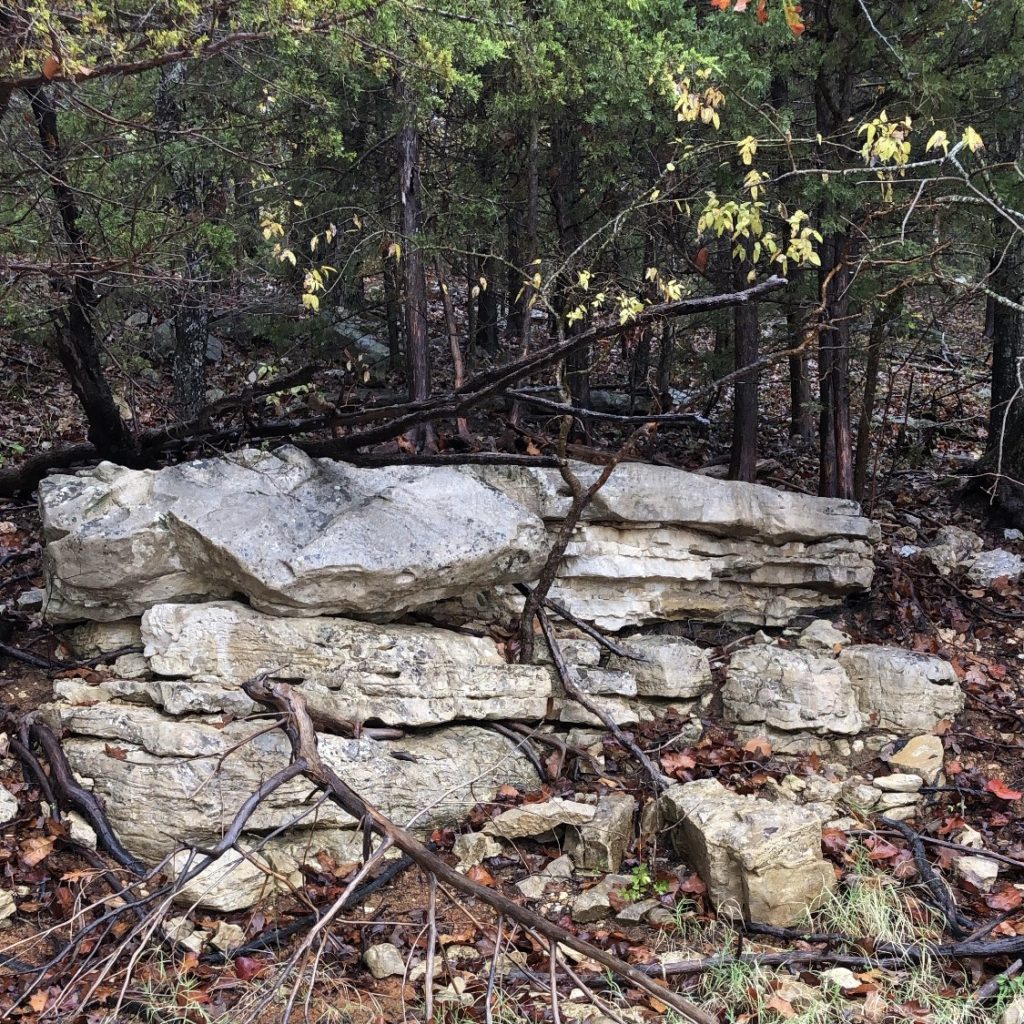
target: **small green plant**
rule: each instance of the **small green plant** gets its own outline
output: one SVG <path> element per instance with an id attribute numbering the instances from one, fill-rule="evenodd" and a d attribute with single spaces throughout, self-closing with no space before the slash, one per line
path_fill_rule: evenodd
<path id="1" fill-rule="evenodd" d="M 632 902 L 637 902 L 653 894 L 660 895 L 667 893 L 669 889 L 668 883 L 662 880 L 655 881 L 648 866 L 644 864 L 639 864 L 632 870 L 630 883 L 623 889 L 623 894 Z"/>
<path id="2" fill-rule="evenodd" d="M 22 444 L 4 439 L 0 438 L 0 466 L 4 465 L 6 460 L 12 456 L 19 456 L 24 454 L 26 449 Z"/>

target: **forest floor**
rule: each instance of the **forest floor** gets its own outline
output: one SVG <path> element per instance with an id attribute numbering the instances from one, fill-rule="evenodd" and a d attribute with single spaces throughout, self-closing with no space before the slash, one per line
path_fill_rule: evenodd
<path id="1" fill-rule="evenodd" d="M 985 591 L 937 573 L 927 560 L 900 555 L 902 545 L 925 544 L 940 526 L 959 525 L 983 535 L 987 545 L 1024 553 L 1024 542 L 1004 539 L 1005 524 L 965 488 L 971 466 L 984 448 L 987 399 L 983 340 L 974 320 L 935 327 L 921 308 L 919 330 L 888 351 L 879 388 L 882 406 L 874 433 L 874 487 L 865 504 L 883 529 L 873 590 L 834 618 L 854 639 L 937 653 L 951 661 L 967 694 L 967 709 L 945 733 L 947 791 L 934 793 L 914 826 L 922 835 L 950 840 L 969 825 L 1002 860 L 998 883 L 989 894 L 972 889 L 952 872 L 953 851 L 929 847 L 930 862 L 987 941 L 1024 937 L 1024 727 L 1024 591 L 1004 581 Z M 857 834 L 826 834 L 825 853 L 845 875 L 844 895 L 807 923 L 812 932 L 844 932 L 853 943 L 845 950 L 866 958 L 845 992 L 823 976 L 835 943 L 747 934 L 716 917 L 695 874 L 662 852 L 633 846 L 622 870 L 632 878 L 630 898 L 655 897 L 672 914 L 670 925 L 573 924 L 568 908 L 577 880 L 541 908 L 544 913 L 631 963 L 644 964 L 671 950 L 694 965 L 671 983 L 727 1022 L 798 1021 L 802 1024 L 913 1019 L 943 1024 L 996 1021 L 1024 988 L 1013 976 L 1015 956 L 926 957 L 918 964 L 872 966 L 869 957 L 877 941 L 949 941 L 941 922 L 927 906 L 913 852 L 902 837 L 867 827 Z M 293 990 L 296 1020 L 390 1022 L 423 1017 L 422 985 L 398 978 L 373 980 L 360 960 L 365 947 L 387 940 L 417 958 L 424 943 L 426 886 L 418 871 L 409 870 L 335 925 L 331 943 L 287 981 L 277 971 L 288 950 L 240 956 L 221 964 L 208 955 L 173 956 L 156 946 L 128 971 L 121 965 L 103 981 L 79 1016 L 55 1009 L 66 978 L 48 974 L 27 1000 L 24 966 L 42 964 L 66 942 L 87 905 L 104 891 L 103 875 L 45 812 L 40 792 L 9 759 L 0 763 L 1 782 L 20 799 L 20 813 L 0 834 L 0 888 L 14 894 L 18 913 L 0 926 L 0 1018 L 178 1022 L 280 1021 Z M 87 675 L 95 669 L 45 667 L 70 656 L 59 635 L 17 607 L 19 594 L 40 584 L 40 528 L 33 500 L 0 501 L 0 639 L 39 665 L 0 655 L 0 696 L 7 714 L 29 711 L 47 700 L 55 673 Z M 84 430 L 73 396 L 46 356 L 5 340 L 0 350 L 0 457 L 14 463 L 49 446 L 83 439 Z M 441 891 L 437 912 L 445 958 L 436 1021 L 482 1021 L 496 923 L 489 910 Z M 716 777 L 733 789 L 752 793 L 787 775 L 823 770 L 820 757 L 788 759 L 739 746 L 711 720 L 702 739 L 662 766 L 681 779 Z M 768 369 L 762 380 L 761 482 L 807 493 L 816 492 L 816 452 L 787 436 L 785 364 Z M 493 1020 L 587 1020 L 595 1011 L 578 986 L 554 1008 L 546 990 L 547 954 L 520 936 L 523 970 L 499 981 Z M 247 941 L 339 896 L 352 866 L 328 864 L 307 871 L 303 890 L 255 911 L 232 915 L 192 914 L 195 926 L 213 932 L 225 921 L 239 926 Z M 110 367 L 120 396 L 145 426 L 169 422 L 167 368 L 124 350 Z M 726 400 L 711 412 L 708 433 L 661 431 L 644 458 L 689 468 L 719 462 L 728 450 L 729 408 Z M 644 800 L 650 796 L 628 753 L 607 738 L 603 776 L 585 775 L 571 764 L 543 792 L 559 795 L 622 789 Z M 209 383 L 230 394 L 261 374 L 301 366 L 304 353 L 228 343 Z M 558 425 L 531 419 L 515 433 L 498 414 L 481 414 L 469 423 L 477 448 L 552 453 Z M 664 1003 L 588 972 L 588 984 L 607 1003 L 603 1019 L 669 1020 Z M 514 883 L 562 852 L 527 840 L 516 858 L 493 859 L 476 879 L 522 902 Z M 799 953 L 789 964 L 709 963 L 708 958 L 727 953 Z M 693 635 L 714 657 L 743 634 L 734 629 L 706 627 Z M 708 337 L 697 334 L 675 377 L 706 370 Z M 289 417 L 311 407 L 311 392 L 302 390 L 261 413 Z M 541 797 L 509 790 L 493 805 L 476 807 L 470 821 L 479 824 L 501 807 Z M 641 745 L 656 751 L 672 738 L 670 721 L 640 729 Z M 624 351 L 609 348 L 602 375 L 620 379 Z M 618 434 L 599 427 L 592 447 L 614 447 Z M 449 851 L 455 832 L 434 834 L 439 852 Z M 277 985 L 279 993 L 261 1006 L 262 997 Z"/>

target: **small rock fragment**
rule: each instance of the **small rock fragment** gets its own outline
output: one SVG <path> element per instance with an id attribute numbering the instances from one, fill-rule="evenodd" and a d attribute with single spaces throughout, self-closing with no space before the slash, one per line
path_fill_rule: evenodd
<path id="1" fill-rule="evenodd" d="M 625 889 L 632 880 L 627 876 L 609 874 L 594 886 L 578 895 L 574 903 L 572 914 L 574 920 L 578 923 L 587 923 L 600 920 L 609 915 L 612 909 L 610 895 L 613 891 Z"/>
<path id="2" fill-rule="evenodd" d="M 882 794 L 876 805 L 875 809 L 883 814 L 893 809 L 916 805 L 919 799 L 918 795 L 914 793 L 896 792 L 890 792 Z"/>
<path id="3" fill-rule="evenodd" d="M 848 968 L 837 967 L 822 972 L 820 978 L 823 983 L 833 985 L 845 993 L 858 989 L 861 985 L 861 981 Z"/>
<path id="4" fill-rule="evenodd" d="M 802 648 L 811 651 L 836 654 L 844 647 L 852 644 L 852 638 L 844 632 L 838 629 L 828 619 L 819 619 L 814 621 L 801 632 L 797 640 L 797 645 Z"/>
<path id="5" fill-rule="evenodd" d="M 211 939 L 211 944 L 216 948 L 224 952 L 239 948 L 245 942 L 245 931 L 241 926 L 221 920 Z"/>
<path id="6" fill-rule="evenodd" d="M 866 783 L 860 779 L 851 779 L 843 786 L 842 799 L 846 806 L 852 810 L 863 814 L 873 808 L 880 798 L 880 791 L 873 786 Z"/>
<path id="7" fill-rule="evenodd" d="M 1015 583 L 1024 573 L 1024 558 L 1001 548 L 981 552 L 967 568 L 967 577 L 975 584 L 982 587 L 989 587 L 997 579 L 1004 577 Z"/>
<path id="8" fill-rule="evenodd" d="M 0 784 L 0 824 L 5 824 L 14 818 L 18 813 L 19 807 L 17 799 L 4 787 Z"/>
<path id="9" fill-rule="evenodd" d="M 1024 993 L 1013 999 L 1005 1008 L 1001 1017 L 1000 1024 L 1024 1024 Z"/>
<path id="10" fill-rule="evenodd" d="M 573 875 L 574 863 L 570 856 L 563 854 L 549 863 L 540 873 L 545 876 L 551 878 L 569 878 Z"/>
<path id="11" fill-rule="evenodd" d="M 953 865 L 960 878 L 967 882 L 979 892 L 987 893 L 992 891 L 999 874 L 999 866 L 997 862 L 987 857 L 976 855 L 967 855 L 957 859 Z"/>
<path id="12" fill-rule="evenodd" d="M 984 840 L 981 834 L 977 831 L 969 826 L 965 826 L 963 830 L 954 836 L 955 840 L 961 845 L 976 849 L 980 849 L 984 848 Z"/>
<path id="13" fill-rule="evenodd" d="M 976 554 L 982 550 L 984 542 L 976 533 L 954 526 L 946 526 L 939 529 L 932 544 L 924 549 L 924 553 L 942 576 L 948 576 L 955 569 L 972 560 Z"/>
<path id="14" fill-rule="evenodd" d="M 878 777 L 873 780 L 874 787 L 888 793 L 917 793 L 923 784 L 922 778 L 918 775 L 906 773 L 895 773 L 890 775 Z"/>
<path id="15" fill-rule="evenodd" d="M 405 974 L 405 961 L 401 953 L 396 946 L 390 943 L 384 943 L 368 948 L 364 954 L 363 959 L 372 976 L 378 980 L 394 976 L 400 976 Z"/>
<path id="16" fill-rule="evenodd" d="M 578 829 L 570 829 L 567 847 L 575 863 L 584 870 L 617 871 L 621 865 L 622 859 L 633 837 L 633 822 L 636 806 L 634 798 L 626 794 L 607 794 L 600 798 L 593 818 Z"/>
<path id="17" fill-rule="evenodd" d="M 482 832 L 462 834 L 456 837 L 453 846 L 453 852 L 459 859 L 457 866 L 458 871 L 465 872 L 489 858 L 502 855 L 503 851 L 501 843 L 492 836 Z"/>
<path id="18" fill-rule="evenodd" d="M 11 892 L 7 890 L 0 890 L 0 927 L 6 927 L 9 920 L 13 917 L 17 910 L 17 905 Z"/>
<path id="19" fill-rule="evenodd" d="M 918 804 L 913 804 L 915 805 L 890 808 L 885 812 L 887 817 L 896 821 L 909 821 L 917 816 L 919 809 Z"/>
<path id="20" fill-rule="evenodd" d="M 927 786 L 934 784 L 942 770 L 944 751 L 942 741 L 939 737 L 929 734 L 914 737 L 888 759 L 890 764 L 901 772 L 919 776 Z"/>
<path id="21" fill-rule="evenodd" d="M 595 807 L 579 802 L 554 798 L 546 802 L 527 804 L 506 811 L 491 820 L 488 827 L 495 834 L 508 839 L 538 836 L 560 825 L 571 825 L 580 826 L 592 820 L 595 815 Z"/>
<path id="22" fill-rule="evenodd" d="M 16 605 L 19 610 L 29 612 L 42 610 L 45 595 L 45 591 L 40 588 L 31 588 L 21 593 L 16 600 Z"/>
<path id="23" fill-rule="evenodd" d="M 163 924 L 163 929 L 167 937 L 173 941 L 178 942 L 183 942 L 196 931 L 196 925 L 186 916 L 179 916 L 166 919 Z"/>
<path id="24" fill-rule="evenodd" d="M 554 881 L 551 877 L 540 874 L 528 876 L 515 884 L 524 897 L 533 901 L 539 900 L 544 895 L 547 885 Z"/>
<path id="25" fill-rule="evenodd" d="M 651 911 L 659 906 L 658 901 L 652 898 L 629 904 L 616 914 L 616 921 L 625 924 L 638 924 L 643 922 Z"/>
<path id="26" fill-rule="evenodd" d="M 98 839 L 96 832 L 88 822 L 77 812 L 71 811 L 68 815 L 68 823 L 71 838 L 92 850 L 96 850 Z"/>

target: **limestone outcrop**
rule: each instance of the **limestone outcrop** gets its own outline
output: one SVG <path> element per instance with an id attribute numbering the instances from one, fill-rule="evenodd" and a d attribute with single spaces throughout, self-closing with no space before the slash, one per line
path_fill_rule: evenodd
<path id="1" fill-rule="evenodd" d="M 528 467 L 396 467 L 360 469 L 283 448 L 271 453 L 250 450 L 155 471 L 131 471 L 108 463 L 76 476 L 53 476 L 41 484 L 40 501 L 47 544 L 45 615 L 54 622 L 81 618 L 114 620 L 138 615 L 155 604 L 244 596 L 254 608 L 280 615 L 342 615 L 391 621 L 414 609 L 431 608 L 437 616 L 506 616 L 520 598 L 509 586 L 535 577 L 569 501 L 558 471 Z M 619 467 L 588 508 L 570 545 L 552 596 L 607 630 L 684 617 L 782 626 L 798 613 L 833 604 L 871 584 L 873 527 L 852 502 L 813 498 L 654 466 L 630 464 Z M 587 484 L 598 470 L 577 464 L 576 473 Z"/>
<path id="2" fill-rule="evenodd" d="M 99 682 L 59 678 L 44 716 L 62 733 L 71 769 L 105 804 L 112 825 L 133 855 L 181 869 L 192 847 L 215 844 L 242 803 L 290 758 L 286 737 L 259 719 L 241 684 L 263 671 L 292 683 L 310 707 L 325 762 L 389 818 L 422 832 L 456 822 L 507 784 L 534 790 L 541 781 L 521 745 L 486 727 L 493 720 L 598 726 L 601 719 L 567 696 L 551 660 L 513 666 L 486 632 L 455 629 L 469 618 L 505 621 L 522 601 L 514 585 L 536 579 L 570 500 L 557 471 L 527 467 L 396 467 L 362 470 L 286 449 L 245 452 L 150 472 L 104 465 L 75 477 L 52 477 L 40 489 L 46 547 L 44 615 L 54 622 L 85 619 L 68 637 L 87 658 L 113 654 Z M 811 498 L 654 466 L 621 465 L 587 510 L 569 545 L 551 596 L 607 631 L 687 619 L 778 625 L 870 586 L 875 529 L 853 503 Z M 914 655 L 880 654 L 820 622 L 792 649 L 767 643 L 735 652 L 722 696 L 727 715 L 740 729 L 780 736 L 799 750 L 802 737 L 850 737 L 869 727 L 924 732 L 962 700 L 948 665 Z M 712 782 L 675 787 L 662 802 L 679 849 L 705 874 L 715 903 L 769 923 L 788 924 L 829 889 L 833 875 L 818 851 L 824 808 L 738 797 Z M 322 849 L 340 863 L 358 859 L 361 840 L 355 823 L 299 777 L 271 794 L 249 820 L 237 851 L 190 884 L 183 896 L 202 905 L 233 910 L 256 902 Z M 714 679 L 705 650 L 670 634 L 631 636 L 621 641 L 636 657 L 617 657 L 576 633 L 562 648 L 578 687 L 618 723 L 629 726 L 661 713 L 709 706 Z M 595 804 L 554 799 L 510 809 L 486 826 L 468 862 L 503 840 L 554 830 L 583 870 L 617 871 L 633 838 L 634 797 L 607 793 Z M 599 470 L 578 464 L 574 468 L 586 486 Z"/>

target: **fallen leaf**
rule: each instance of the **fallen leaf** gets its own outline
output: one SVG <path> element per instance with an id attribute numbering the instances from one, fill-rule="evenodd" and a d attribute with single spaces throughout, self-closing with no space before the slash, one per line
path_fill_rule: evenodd
<path id="1" fill-rule="evenodd" d="M 785 1019 L 790 1019 L 796 1016 L 796 1011 L 790 1002 L 781 997 L 778 993 L 774 993 L 766 1000 L 765 1005 L 767 1009 L 773 1010 Z"/>
<path id="2" fill-rule="evenodd" d="M 125 761 L 127 758 L 127 753 L 124 749 L 107 744 L 103 747 L 105 752 L 108 757 L 121 761 Z"/>
<path id="3" fill-rule="evenodd" d="M 234 961 L 234 969 L 238 978 L 244 981 L 249 981 L 261 973 L 265 968 L 265 964 L 254 958 L 246 956 L 237 956 Z"/>
<path id="4" fill-rule="evenodd" d="M 45 1009 L 49 998 L 47 992 L 42 990 L 38 990 L 29 998 L 29 1005 L 35 1012 L 40 1013 Z"/>
<path id="5" fill-rule="evenodd" d="M 990 779 L 986 785 L 986 790 L 996 796 L 997 798 L 1009 801 L 1021 800 L 1024 795 L 1023 792 L 1009 788 L 1001 779 Z"/>
<path id="6" fill-rule="evenodd" d="M 770 743 L 766 738 L 759 737 L 748 740 L 743 747 L 744 751 L 758 756 L 767 757 L 772 754 L 772 747 Z"/>
<path id="7" fill-rule="evenodd" d="M 484 868 L 480 865 L 474 865 L 467 871 L 467 878 L 481 885 L 489 887 L 493 887 L 495 883 L 493 876 Z"/>
<path id="8" fill-rule="evenodd" d="M 662 767 L 668 774 L 674 774 L 679 771 L 689 770 L 694 768 L 697 762 L 691 755 L 684 753 L 674 753 L 670 752 L 662 755 L 661 760 Z"/>
<path id="9" fill-rule="evenodd" d="M 1018 908 L 1024 900 L 1024 894 L 1014 886 L 1006 883 L 995 892 L 985 896 L 985 903 L 991 909 L 999 911 L 1009 911 Z"/>
<path id="10" fill-rule="evenodd" d="M 848 838 L 845 832 L 839 829 L 833 828 L 824 828 L 822 831 L 822 844 L 827 852 L 833 855 L 840 855 L 848 848 Z"/>
<path id="11" fill-rule="evenodd" d="M 21 858 L 27 866 L 34 866 L 46 858 L 52 851 L 56 841 L 54 837 L 31 836 L 22 843 L 20 852 Z"/>
<path id="12" fill-rule="evenodd" d="M 894 857 L 900 852 L 897 847 L 883 840 L 877 839 L 873 844 L 869 854 L 869 861 L 876 861 L 885 860 Z"/>

